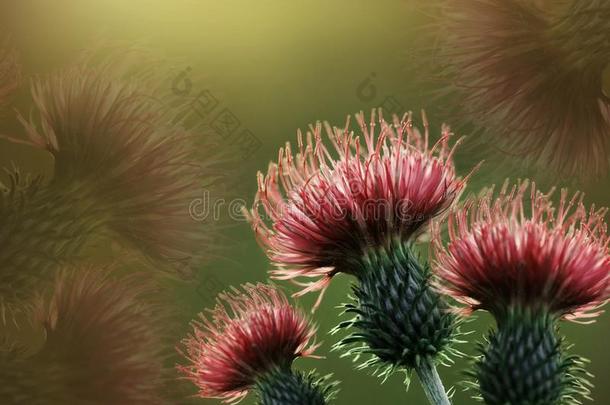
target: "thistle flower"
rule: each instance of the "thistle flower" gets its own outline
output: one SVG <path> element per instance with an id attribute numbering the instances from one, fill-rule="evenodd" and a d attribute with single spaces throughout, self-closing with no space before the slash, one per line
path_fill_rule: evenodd
<path id="1" fill-rule="evenodd" d="M 38 114 L 37 118 L 21 119 L 28 136 L 30 145 L 49 151 L 55 159 L 55 173 L 52 186 L 58 188 L 88 185 L 90 194 L 97 197 L 96 203 L 106 211 L 103 216 L 106 226 L 151 258 L 175 261 L 196 259 L 201 246 L 212 246 L 211 233 L 189 215 L 189 205 L 200 196 L 201 188 L 214 182 L 218 160 L 214 156 L 198 160 L 194 129 L 186 128 L 184 113 L 181 107 L 173 107 L 172 98 L 162 99 L 165 95 L 146 73 L 123 73 L 101 63 L 99 67 L 82 64 L 64 70 L 48 77 L 35 79 L 32 85 L 32 95 Z"/>
<path id="2" fill-rule="evenodd" d="M 488 190 L 479 197 L 468 201 L 463 208 L 449 216 L 449 244 L 444 248 L 437 228 L 435 236 L 436 271 L 441 289 L 467 305 L 469 311 L 480 309 L 489 310 L 497 320 L 498 330 L 492 333 L 476 372 L 483 398 L 490 404 L 544 403 L 553 405 L 561 399 L 586 393 L 582 382 L 569 373 L 580 363 L 576 357 L 563 357 L 561 343 L 557 336 L 556 326 L 558 318 L 587 319 L 600 314 L 598 309 L 610 294 L 610 261 L 604 216 L 607 209 L 586 209 L 579 194 L 569 197 L 566 190 L 562 190 L 558 206 L 553 205 L 550 193 L 544 194 L 526 181 L 512 186 L 505 182 L 497 198 L 493 199 L 493 190 Z M 528 189 L 532 200 L 527 203 Z"/>
<path id="3" fill-rule="evenodd" d="M 17 54 L 14 48 L 9 44 L 9 40 L 7 39 L 0 41 L 0 107 L 4 105 L 9 97 L 17 88 L 20 82 L 21 74 Z"/>
<path id="4" fill-rule="evenodd" d="M 414 128 L 411 114 L 406 114 L 401 121 L 395 116 L 392 123 L 385 122 L 380 112 L 377 124 L 374 110 L 368 125 L 362 112 L 356 116 L 365 146 L 361 147 L 360 138 L 349 131 L 349 116 L 345 128 L 332 128 L 326 123 L 326 133 L 334 150 L 328 150 L 322 138 L 322 127 L 319 123 L 308 132 L 304 142 L 302 134 L 298 132 L 298 152 L 294 157 L 289 143 L 279 152 L 278 163 L 270 163 L 266 176 L 258 175 L 259 189 L 249 216 L 259 241 L 276 267 L 271 276 L 281 279 L 318 278 L 316 282 L 307 285 L 302 293 L 325 289 L 333 276 L 340 272 L 353 274 L 358 271 L 353 261 L 361 256 L 368 246 L 386 245 L 394 238 L 411 241 L 419 234 L 426 231 L 430 220 L 443 214 L 459 196 L 466 182 L 457 177 L 452 160 L 454 148 L 449 149 L 450 128 L 444 127 L 439 141 L 430 148 L 428 124 L 424 114 L 424 135 Z M 271 227 L 265 223 L 264 217 L 271 219 Z M 380 134 L 375 133 L 376 124 L 380 126 Z"/>
<path id="5" fill-rule="evenodd" d="M 316 329 L 300 311 L 292 307 L 284 295 L 275 287 L 263 284 L 245 284 L 242 293 L 237 289 L 219 296 L 217 305 L 209 317 L 200 314 L 201 320 L 192 322 L 194 332 L 183 341 L 190 364 L 186 366 L 177 366 L 179 370 L 199 388 L 199 396 L 203 398 L 220 398 L 229 403 L 239 402 L 251 389 L 257 388 L 262 404 L 284 404 L 293 403 L 324 404 L 332 386 L 322 387 L 322 380 L 317 381 L 312 375 L 306 376 L 290 370 L 295 358 L 312 356 L 318 345 L 313 342 Z"/>
<path id="6" fill-rule="evenodd" d="M 441 137 L 434 145 L 430 145 L 428 123 L 424 114 L 424 135 L 414 128 L 411 114 L 405 114 L 401 121 L 396 115 L 391 123 L 385 121 L 380 110 L 378 120 L 374 110 L 369 124 L 361 113 L 356 116 L 364 143 L 348 129 L 349 120 L 344 128 L 332 128 L 326 123 L 326 133 L 334 150 L 328 150 L 322 139 L 322 124 L 312 127 L 304 142 L 302 134 L 298 132 L 298 153 L 293 157 L 290 144 L 280 150 L 278 162 L 270 165 L 266 177 L 259 173 L 259 188 L 250 219 L 259 240 L 276 268 L 270 274 L 280 279 L 317 278 L 313 282 L 301 284 L 305 287 L 298 295 L 311 291 L 325 290 L 333 276 L 340 272 L 356 276 L 359 282 L 354 286 L 355 303 L 346 305 L 346 312 L 356 314 L 354 319 L 340 324 L 337 330 L 350 327 L 358 330 L 337 344 L 336 348 L 352 347 L 345 354 L 373 354 L 372 358 L 361 366 L 375 366 L 382 376 L 397 370 L 416 370 L 424 382 L 427 394 L 434 403 L 449 403 L 434 366 L 445 358 L 456 332 L 456 319 L 448 310 L 441 297 L 430 287 L 430 268 L 420 264 L 411 246 L 416 237 L 427 230 L 431 220 L 442 216 L 457 199 L 465 186 L 465 180 L 457 177 L 452 159 L 454 148 L 449 146 L 450 128 L 443 126 Z M 261 205 L 272 223 L 267 225 L 259 209 Z"/>
<path id="7" fill-rule="evenodd" d="M 493 199 L 493 190 L 487 190 L 480 198 L 469 200 L 465 207 L 450 216 L 450 243 L 445 251 L 440 244 L 440 239 L 436 237 L 437 271 L 440 279 L 446 281 L 445 291 L 469 305 L 471 309 L 486 309 L 498 316 L 509 306 L 514 305 L 541 307 L 557 315 L 575 319 L 598 315 L 589 311 L 607 300 L 610 283 L 610 258 L 607 251 L 609 241 L 604 220 L 606 208 L 587 211 L 582 202 L 582 194 L 577 193 L 569 199 L 566 189 L 562 190 L 559 206 L 554 208 L 549 194 L 544 194 L 526 181 L 511 187 L 506 182 L 497 198 Z M 529 189 L 531 200 L 531 207 L 525 200 Z"/>
<path id="8" fill-rule="evenodd" d="M 106 270 L 86 267 L 58 273 L 53 292 L 49 297 L 41 297 L 35 302 L 32 322 L 45 330 L 44 345 L 34 354 L 26 358 L 5 352 L 1 355 L 7 360 L 0 373 L 1 382 L 0 397 L 2 403 L 89 403 L 93 404 L 162 403 L 158 387 L 161 380 L 164 360 L 161 329 L 165 324 L 164 312 L 158 304 L 157 291 L 135 275 L 113 278 Z"/>
<path id="9" fill-rule="evenodd" d="M 601 0 L 587 1 L 551 2 L 547 5 L 525 0 L 445 0 L 440 2 L 436 25 L 433 29 L 437 48 L 433 53 L 438 70 L 433 78 L 439 98 L 450 98 L 448 105 L 458 107 L 449 114 L 456 117 L 456 122 L 465 125 L 484 136 L 488 144 L 513 156 L 522 156 L 530 163 L 567 178 L 578 176 L 586 178 L 607 174 L 610 141 L 610 100 L 603 94 L 602 73 L 610 58 L 610 45 L 607 39 L 610 32 L 610 3 Z M 431 62 L 424 57 L 421 64 L 427 68 Z"/>
<path id="10" fill-rule="evenodd" d="M 194 147 L 186 130 L 172 123 L 173 117 L 149 99 L 149 95 L 130 83 L 122 83 L 107 77 L 105 73 L 85 68 L 75 68 L 46 80 L 36 81 L 33 86 L 33 97 L 40 112 L 41 130 L 37 131 L 33 123 L 24 123 L 33 142 L 53 153 L 56 163 L 55 177 L 59 181 L 89 181 L 95 184 L 98 195 L 111 214 L 109 226 L 149 254 L 167 258 L 180 258 L 192 255 L 196 245 L 199 225 L 188 214 L 188 204 L 199 195 L 199 172 L 193 156 Z"/>

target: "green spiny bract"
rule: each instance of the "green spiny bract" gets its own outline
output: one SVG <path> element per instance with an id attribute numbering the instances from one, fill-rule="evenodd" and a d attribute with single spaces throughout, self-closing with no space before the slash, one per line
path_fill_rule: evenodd
<path id="1" fill-rule="evenodd" d="M 335 345 L 335 349 L 348 349 L 345 354 L 358 356 L 364 354 L 372 354 L 371 358 L 359 366 L 363 368 L 374 366 L 376 374 L 387 376 L 396 370 L 408 371 L 418 367 L 422 361 L 451 362 L 449 355 L 459 353 L 449 347 L 456 337 L 458 320 L 441 296 L 430 284 L 432 275 L 428 265 L 422 266 L 412 251 L 412 247 L 407 243 L 395 241 L 390 246 L 369 250 L 361 259 L 361 269 L 357 272 L 359 283 L 354 286 L 354 302 L 345 305 L 345 312 L 356 315 L 352 320 L 341 323 L 332 333 L 347 327 L 357 329 Z"/>
<path id="2" fill-rule="evenodd" d="M 335 392 L 336 383 L 328 381 L 329 376 L 322 377 L 318 377 L 313 373 L 304 374 L 300 372 L 294 372 L 289 368 L 278 368 L 266 374 L 259 379 L 256 385 L 261 405 L 325 405 Z"/>
<path id="3" fill-rule="evenodd" d="M 547 405 L 580 403 L 578 399 L 589 396 L 588 382 L 583 378 L 587 375 L 582 366 L 583 360 L 576 356 L 566 356 L 562 353 L 565 349 L 561 339 L 557 337 L 557 323 L 555 318 L 544 311 L 536 311 L 511 308 L 506 314 L 499 318 L 497 330 L 489 334 L 487 347 L 480 346 L 482 355 L 477 362 L 472 376 L 478 380 L 481 397 L 487 405 Z"/>

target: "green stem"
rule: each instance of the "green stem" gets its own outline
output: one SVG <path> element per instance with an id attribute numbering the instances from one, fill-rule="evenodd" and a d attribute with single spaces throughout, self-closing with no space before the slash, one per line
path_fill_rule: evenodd
<path id="1" fill-rule="evenodd" d="M 415 368 L 417 374 L 420 380 L 425 393 L 430 403 L 434 405 L 449 405 L 451 404 L 447 395 L 445 389 L 438 373 L 436 367 L 433 363 L 431 358 L 424 358 L 420 363 L 418 367 Z"/>

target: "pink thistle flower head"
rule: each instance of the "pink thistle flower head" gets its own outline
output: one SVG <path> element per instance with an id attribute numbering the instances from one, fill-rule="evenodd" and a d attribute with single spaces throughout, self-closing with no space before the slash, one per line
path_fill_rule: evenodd
<path id="1" fill-rule="evenodd" d="M 289 367 L 295 358 L 311 356 L 318 346 L 313 342 L 316 328 L 301 312 L 290 305 L 285 295 L 275 287 L 259 283 L 255 285 L 247 284 L 243 287 L 244 292 L 235 289 L 233 293 L 225 293 L 219 296 L 217 305 L 208 318 L 201 314 L 201 321 L 193 321 L 194 332 L 183 341 L 186 348 L 186 356 L 191 364 L 187 366 L 178 366 L 179 370 L 199 388 L 199 396 L 206 398 L 222 398 L 228 403 L 240 402 L 261 376 L 278 368 Z"/>
<path id="2" fill-rule="evenodd" d="M 430 220 L 444 213 L 457 199 L 464 187 L 466 181 L 457 177 L 452 157 L 455 147 L 449 147 L 449 127 L 443 126 L 441 138 L 430 146 L 428 121 L 423 113 L 424 129 L 423 135 L 414 127 L 411 112 L 399 119 L 396 115 L 391 122 L 385 121 L 381 112 L 372 111 L 370 122 L 366 122 L 363 112 L 355 116 L 361 133 L 357 136 L 349 128 L 349 117 L 344 128 L 331 128 L 329 124 L 324 125 L 328 144 L 322 140 L 322 124 L 311 126 L 305 137 L 298 131 L 297 153 L 293 154 L 290 143 L 279 151 L 278 163 L 271 163 L 265 176 L 259 172 L 259 190 L 249 217 L 259 241 L 276 267 L 271 276 L 279 279 L 316 278 L 312 283 L 300 283 L 305 287 L 300 294 L 325 289 L 333 275 L 339 272 L 354 273 L 354 267 L 350 263 L 360 258 L 366 246 L 381 246 L 396 238 L 408 240 L 425 231 Z"/>
<path id="3" fill-rule="evenodd" d="M 436 259 L 435 265 L 441 289 L 469 306 L 470 310 L 485 309 L 498 316 L 514 305 L 543 310 L 570 319 L 593 317 L 599 314 L 598 308 L 608 297 L 610 281 L 610 259 L 608 255 L 608 239 L 604 217 L 607 209 L 586 209 L 582 201 L 582 194 L 577 193 L 569 197 L 566 190 L 562 190 L 558 206 L 554 206 L 551 199 L 552 191 L 547 194 L 540 192 L 534 184 L 524 181 L 510 187 L 506 181 L 497 198 L 493 199 L 493 189 L 486 190 L 480 197 L 468 200 L 464 207 L 449 215 L 449 242 L 446 248 L 442 244 L 439 228 L 435 225 L 434 240 Z M 531 202 L 526 202 L 529 189 Z"/>

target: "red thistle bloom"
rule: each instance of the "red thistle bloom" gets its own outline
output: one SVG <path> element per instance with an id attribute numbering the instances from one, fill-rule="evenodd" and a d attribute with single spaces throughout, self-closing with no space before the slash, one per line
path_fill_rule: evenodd
<path id="1" fill-rule="evenodd" d="M 258 379 L 277 368 L 289 367 L 295 358 L 300 357 L 311 356 L 318 345 L 309 343 L 314 337 L 316 329 L 302 313 L 290 305 L 286 297 L 275 287 L 263 284 L 246 284 L 243 288 L 244 292 L 225 293 L 219 297 L 218 304 L 209 318 L 201 315 L 201 322 L 193 322 L 194 333 L 183 341 L 187 352 L 186 357 L 192 363 L 188 366 L 178 366 L 179 370 L 198 386 L 202 398 L 220 398 L 228 402 L 237 402 L 245 396 Z"/>
<path id="2" fill-rule="evenodd" d="M 603 0 L 559 2 L 538 2 L 518 0 L 443 0 L 434 36 L 438 34 L 435 65 L 441 65 L 437 82 L 440 97 L 454 96 L 456 124 L 463 118 L 465 124 L 472 124 L 484 134 L 490 134 L 489 143 L 510 154 L 523 156 L 533 163 L 565 176 L 605 175 L 608 169 L 608 153 L 610 145 L 610 100 L 603 92 L 602 73 L 610 58 L 610 44 L 607 39 L 610 31 L 610 3 Z M 426 69 L 431 61 L 426 61 Z"/>
<path id="3" fill-rule="evenodd" d="M 350 260 L 360 258 L 366 246 L 383 246 L 394 238 L 408 240 L 423 232 L 431 219 L 442 214 L 457 199 L 466 182 L 457 177 L 452 159 L 454 148 L 449 149 L 450 130 L 444 125 L 440 140 L 430 148 L 428 124 L 424 114 L 424 135 L 414 128 L 411 114 L 406 114 L 401 121 L 396 115 L 391 123 L 386 122 L 380 111 L 377 123 L 374 110 L 368 125 L 362 113 L 355 115 L 362 135 L 357 137 L 349 129 L 349 116 L 345 128 L 331 128 L 325 123 L 326 134 L 332 147 L 328 149 L 322 139 L 322 127 L 319 123 L 308 132 L 306 142 L 298 131 L 298 151 L 294 157 L 289 143 L 279 153 L 278 163 L 270 163 L 266 177 L 259 173 L 259 188 L 250 217 L 259 241 L 276 267 L 271 274 L 278 279 L 293 279 L 301 277 L 318 278 L 314 283 L 302 284 L 306 287 L 302 292 L 325 289 L 333 275 L 339 272 L 350 273 Z M 263 219 L 266 215 L 272 221 L 269 226 Z M 261 205 L 265 214 L 258 211 Z M 361 136 L 364 144 L 361 148 Z M 380 127 L 379 133 L 374 129 Z"/>
<path id="4" fill-rule="evenodd" d="M 610 258 L 608 254 L 608 238 L 604 221 L 605 209 L 587 211 L 582 202 L 582 195 L 577 193 L 569 199 L 566 190 L 562 190 L 558 207 L 554 207 L 550 198 L 552 193 L 544 194 L 524 181 L 510 188 L 505 184 L 497 198 L 492 200 L 493 190 L 488 190 L 479 198 L 469 200 L 464 207 L 449 216 L 449 231 L 450 241 L 446 249 L 442 245 L 438 228 L 435 233 L 436 270 L 444 291 L 470 306 L 471 310 L 486 309 L 498 316 L 514 305 L 547 310 L 555 314 L 573 319 L 596 316 L 599 312 L 591 312 L 608 298 L 610 282 Z M 525 201 L 527 190 L 531 190 L 531 204 Z"/>

